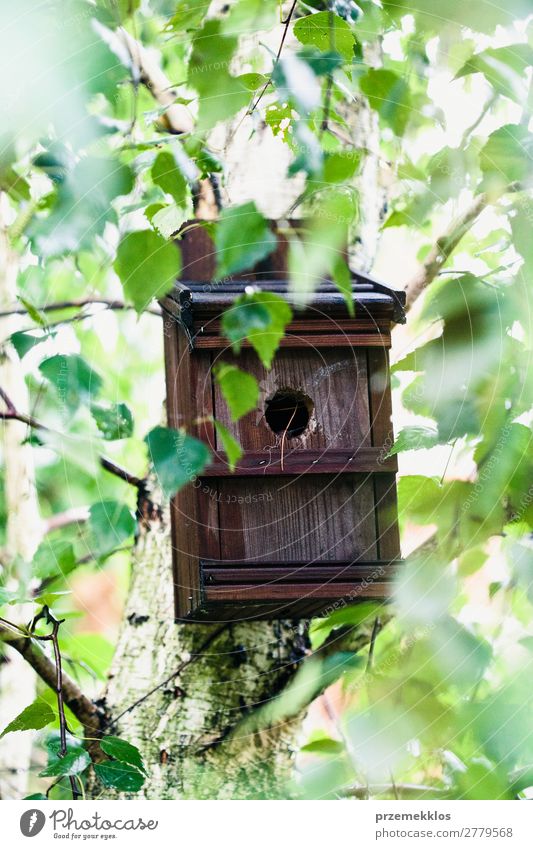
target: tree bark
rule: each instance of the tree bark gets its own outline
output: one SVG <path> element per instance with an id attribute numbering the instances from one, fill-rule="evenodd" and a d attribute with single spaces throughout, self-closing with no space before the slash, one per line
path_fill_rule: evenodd
<path id="1" fill-rule="evenodd" d="M 217 626 L 176 625 L 173 620 L 171 553 L 168 526 L 165 521 L 144 534 L 136 550 L 128 599 L 105 699 L 111 730 L 140 747 L 149 773 L 140 797 L 160 799 L 183 798 L 285 798 L 291 794 L 291 776 L 301 728 L 301 713 L 286 721 L 269 723 L 265 730 L 241 721 L 281 692 L 295 673 L 308 647 L 305 623 L 278 622 L 232 623 L 215 636 L 205 652 L 201 650 Z M 251 138 L 252 118 L 240 114 L 231 125 L 218 127 L 210 141 L 227 165 L 222 197 L 229 204 L 254 199 L 264 215 L 275 218 L 286 213 L 301 191 L 301 182 L 285 178 L 290 152 L 261 122 Z M 361 219 L 352 261 L 369 268 L 377 245 L 378 224 L 383 210 L 383 192 L 378 186 L 378 160 L 370 153 L 361 176 Z M 357 145 L 376 152 L 379 144 L 376 121 L 362 101 L 354 104 L 349 119 Z M 280 27 L 269 40 L 272 45 L 279 45 Z"/>
<path id="2" fill-rule="evenodd" d="M 32 446 L 23 444 L 28 431 L 27 426 L 17 421 L 2 422 L 4 465 L 4 491 L 7 516 L 5 561 L 8 571 L 4 577 L 8 586 L 16 584 L 17 559 L 30 561 L 41 538 L 41 525 L 36 491 Z M 7 645 L 0 663 L 0 730 L 35 699 L 35 674 L 22 657 Z M 21 798 L 26 794 L 32 744 L 32 734 L 21 735 L 8 735 L 0 741 L 0 761 L 2 768 L 0 775 L 0 798 Z M 7 227 L 9 215 L 6 198 L 0 192 L 0 309 L 11 307 L 16 300 L 16 281 L 20 258 L 11 246 Z M 14 349 L 7 347 L 0 360 L 0 384 L 20 410 L 28 411 L 29 397 L 20 362 Z M 9 316 L 0 321 L 2 339 L 8 338 L 20 325 L 20 316 Z M 23 621 L 31 616 L 30 605 L 20 605 L 10 611 L 15 619 Z"/>

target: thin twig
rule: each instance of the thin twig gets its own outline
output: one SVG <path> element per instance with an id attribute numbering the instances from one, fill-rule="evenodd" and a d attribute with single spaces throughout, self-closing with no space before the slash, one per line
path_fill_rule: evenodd
<path id="1" fill-rule="evenodd" d="M 288 33 L 288 29 L 298 0 L 294 0 L 286 18 L 282 22 L 284 28 L 280 44 L 275 58 L 271 75 L 260 92 L 255 102 L 251 107 L 248 114 L 252 114 L 255 110 L 266 92 L 272 81 L 272 76 L 281 56 L 285 41 Z"/>
<path id="2" fill-rule="evenodd" d="M 58 433 L 57 431 L 53 431 L 47 426 L 33 417 L 25 414 L 18 411 L 10 398 L 4 390 L 0 386 L 0 395 L 6 406 L 6 411 L 0 411 L 0 420 L 15 420 L 23 423 L 34 429 Z M 100 459 L 100 463 L 103 468 L 143 492 L 146 490 L 146 481 L 133 475 L 103 455 Z"/>
<path id="3" fill-rule="evenodd" d="M 64 758 L 67 754 L 68 750 L 67 745 L 67 725 L 65 713 L 65 708 L 63 692 L 63 682 L 62 661 L 58 637 L 60 625 L 66 620 L 58 620 L 51 612 L 46 605 L 42 612 L 42 617 L 46 618 L 47 624 L 52 624 L 52 632 L 48 635 L 36 636 L 36 639 L 42 641 L 49 641 L 52 643 L 55 661 L 56 675 L 55 689 L 57 698 L 60 735 L 60 747 L 58 753 L 59 758 Z M 74 775 L 68 775 L 72 793 L 72 797 L 75 801 L 80 795 Z"/>
<path id="4" fill-rule="evenodd" d="M 105 456 L 100 456 L 100 464 L 105 470 L 140 490 L 146 490 L 147 484 L 146 480 L 136 477 L 115 463 Z"/>
<path id="5" fill-rule="evenodd" d="M 110 310 L 129 310 L 134 308 L 134 307 L 119 300 L 102 298 L 103 297 L 90 297 L 82 299 L 61 301 L 35 307 L 36 312 L 44 313 L 72 309 L 81 309 L 88 306 L 102 306 Z M 24 307 L 14 307 L 0 312 L 0 318 L 16 315 L 21 315 L 28 314 L 28 310 Z M 161 315 L 160 310 L 155 307 L 151 307 L 144 311 L 157 316 Z"/>
<path id="6" fill-rule="evenodd" d="M 371 636 L 369 647 L 368 658 L 367 662 L 366 671 L 368 674 L 371 671 L 373 663 L 375 647 L 376 640 L 379 633 L 381 629 L 381 621 L 379 617 L 376 617 L 374 621 Z"/>

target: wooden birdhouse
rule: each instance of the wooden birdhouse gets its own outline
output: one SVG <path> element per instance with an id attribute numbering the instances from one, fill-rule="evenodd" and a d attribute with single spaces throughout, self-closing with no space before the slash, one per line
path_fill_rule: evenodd
<path id="1" fill-rule="evenodd" d="M 392 444 L 390 379 L 388 365 L 391 324 L 404 321 L 404 296 L 365 275 L 353 273 L 352 290 L 356 316 L 349 315 L 344 298 L 333 283 L 325 279 L 303 311 L 296 311 L 269 370 L 265 369 L 253 349 L 245 344 L 237 357 L 221 330 L 221 315 L 249 285 L 290 298 L 286 270 L 287 240 L 278 232 L 277 250 L 255 268 L 230 280 L 215 281 L 215 248 L 205 228 L 186 228 L 178 244 L 182 253 L 182 279 L 161 303 L 165 314 L 165 353 L 169 426 L 185 429 L 210 445 L 213 459 L 200 478 L 191 482 L 174 497 L 171 507 L 174 580 L 177 619 L 195 621 L 241 620 L 251 618 L 291 618 L 323 615 L 345 602 L 387 598 L 390 578 L 400 555 L 396 495 L 396 458 L 386 457 Z M 258 407 L 234 423 L 212 372 L 217 363 L 231 363 L 255 376 L 261 389 Z M 232 474 L 211 421 L 220 421 L 242 445 L 243 455 Z"/>

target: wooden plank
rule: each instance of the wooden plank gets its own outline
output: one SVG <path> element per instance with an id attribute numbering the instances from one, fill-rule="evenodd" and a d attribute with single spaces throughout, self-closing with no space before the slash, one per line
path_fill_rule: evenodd
<path id="1" fill-rule="evenodd" d="M 320 566 L 303 564 L 290 568 L 286 566 L 276 567 L 260 563 L 251 568 L 249 564 L 235 567 L 206 565 L 201 567 L 205 586 L 243 584 L 256 584 L 285 583 L 283 584 L 340 582 L 347 583 L 378 580 L 382 582 L 391 578 L 394 574 L 395 568 L 392 564 L 381 565 L 377 563 L 362 565 L 352 565 L 348 564 L 329 566 L 324 565 Z"/>
<path id="2" fill-rule="evenodd" d="M 357 319 L 318 319 L 310 318 L 305 320 L 295 320 L 288 325 L 285 331 L 289 334 L 299 332 L 304 332 L 308 334 L 324 331 L 337 335 L 342 332 L 356 331 L 373 334 L 379 333 L 386 336 L 390 336 L 390 322 L 375 322 L 367 318 Z M 221 336 L 221 320 L 213 319 L 195 329 L 200 337 L 207 336 Z"/>
<path id="3" fill-rule="evenodd" d="M 264 415 L 268 400 L 279 390 L 289 388 L 302 392 L 310 398 L 314 408 L 308 427 L 300 436 L 285 440 L 284 450 L 286 455 L 295 450 L 348 449 L 371 446 L 370 421 L 367 380 L 367 359 L 365 350 L 310 350 L 296 354 L 287 350 L 278 351 L 271 370 L 264 369 L 254 352 L 248 350 L 242 351 L 238 361 L 239 367 L 253 375 L 260 385 L 260 396 L 257 409 L 247 414 L 237 423 L 233 423 L 219 387 L 215 386 L 215 417 L 225 425 L 246 451 L 274 452 L 280 449 L 281 438 L 270 429 Z M 214 357 L 215 362 L 223 362 L 226 358 Z"/>
<path id="4" fill-rule="evenodd" d="M 283 563 L 290 561 L 337 561 L 374 560 L 376 556 L 373 480 L 370 475 L 306 476 L 296 478 L 276 477 L 242 478 L 237 481 L 231 478 L 219 479 L 221 543 L 221 559 L 235 563 L 250 561 L 261 561 Z"/>
<path id="5" fill-rule="evenodd" d="M 289 585 L 269 585 L 265 587 L 253 585 L 235 585 L 230 588 L 226 587 L 210 586 L 205 588 L 205 600 L 207 604 L 219 601 L 228 601 L 244 603 L 259 601 L 288 601 L 292 600 L 301 601 L 311 598 L 320 599 L 324 601 L 333 601 L 343 598 L 361 598 L 386 599 L 390 594 L 390 585 L 386 582 L 375 582 L 364 587 L 357 583 L 338 583 L 322 585 L 311 584 Z"/>
<path id="6" fill-rule="evenodd" d="M 342 449 L 327 449 L 321 452 L 315 450 L 297 449 L 284 451 L 283 458 L 280 449 L 271 449 L 267 452 L 247 451 L 242 455 L 232 474 L 225 454 L 219 453 L 201 475 L 207 478 L 222 477 L 231 474 L 235 477 L 274 475 L 325 474 L 347 474 L 372 472 L 379 473 L 397 471 L 397 457 L 385 458 L 382 448 L 364 446 L 354 450 Z"/>
<path id="7" fill-rule="evenodd" d="M 178 618 L 184 617 L 199 605 L 201 594 L 199 564 L 200 542 L 200 524 L 197 494 L 192 484 L 185 487 L 174 496 L 171 503 L 171 531 L 176 612 Z M 175 323 L 174 329 L 165 334 L 165 359 L 167 371 L 167 415 L 170 426 L 177 428 L 184 426 L 194 430 L 194 422 L 198 415 L 197 402 L 198 384 L 206 381 L 202 376 L 207 364 L 191 357 L 187 338 Z M 200 396 L 207 405 L 207 411 L 212 410 L 212 397 L 210 392 Z M 220 551 L 219 547 L 209 550 Z"/>
<path id="8" fill-rule="evenodd" d="M 318 334 L 309 334 L 290 335 L 283 337 L 280 343 L 281 348 L 325 348 L 338 347 L 344 348 L 365 347 L 389 348 L 391 344 L 390 335 L 374 333 L 360 334 Z M 227 350 L 231 347 L 228 338 L 220 336 L 207 336 L 197 335 L 194 340 L 194 347 L 200 349 L 217 349 Z M 242 341 L 242 347 L 247 348 L 251 346 L 248 340 Z"/>
<path id="9" fill-rule="evenodd" d="M 392 419 L 392 404 L 390 382 L 389 357 L 386 350 L 373 349 L 367 351 L 369 382 L 369 400 L 371 419 L 372 442 L 374 446 L 383 446 L 382 451 L 387 450 L 394 442 Z M 376 521 L 379 555 L 383 559 L 400 557 L 400 543 L 398 521 L 398 510 L 395 475 L 375 475 L 374 485 L 376 508 Z"/>

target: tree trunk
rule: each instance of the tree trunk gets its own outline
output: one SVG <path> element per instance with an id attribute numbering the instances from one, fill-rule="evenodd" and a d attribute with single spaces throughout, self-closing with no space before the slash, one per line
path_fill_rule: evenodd
<path id="1" fill-rule="evenodd" d="M 19 422 L 3 422 L 4 492 L 7 516 L 5 563 L 7 572 L 4 576 L 8 588 L 17 586 L 17 557 L 22 561 L 30 561 L 41 538 L 41 526 L 35 484 L 32 446 L 23 444 L 28 428 Z M 35 699 L 35 674 L 23 658 L 6 645 L 0 665 L 0 730 Z M 29 733 L 24 735 L 8 735 L 0 741 L 0 761 L 2 768 L 0 775 L 0 798 L 21 798 L 26 794 L 33 736 Z M 16 280 L 19 263 L 18 256 L 11 246 L 6 221 L 8 214 L 6 198 L 0 192 L 0 307 L 11 307 L 16 301 Z M 0 384 L 19 410 L 28 411 L 29 397 L 20 362 L 14 350 L 6 350 L 0 361 Z M 1 321 L 1 335 L 4 340 L 19 327 L 20 317 L 12 316 Z M 10 614 L 15 621 L 25 621 L 31 617 L 31 605 L 22 605 L 10 609 Z"/>
<path id="2" fill-rule="evenodd" d="M 202 646 L 217 626 L 178 625 L 173 622 L 171 556 L 167 523 L 156 526 L 143 536 L 136 553 L 129 596 L 106 696 L 107 715 L 118 720 L 112 727 L 114 732 L 141 747 L 149 774 L 141 795 L 147 798 L 273 798 L 289 796 L 292 766 L 300 732 L 301 716 L 288 722 L 280 722 L 264 731 L 247 730 L 240 738 L 237 725 L 252 711 L 278 695 L 292 677 L 308 646 L 304 623 L 279 622 L 239 623 L 227 625 L 203 653 Z M 217 129 L 210 141 L 228 165 L 223 195 L 226 202 L 238 203 L 253 198 L 263 213 L 274 218 L 286 213 L 302 188 L 299 180 L 286 180 L 289 150 L 263 125 L 250 137 L 253 119 L 239 116 L 232 126 Z M 369 154 L 361 178 L 361 221 L 353 254 L 359 267 L 369 267 L 376 248 L 378 228 L 384 197 L 378 186 L 378 162 Z M 363 103 L 355 103 L 349 119 L 357 145 L 375 152 L 379 144 L 376 120 Z M 154 693 L 129 710 L 136 702 L 156 687 Z"/>

